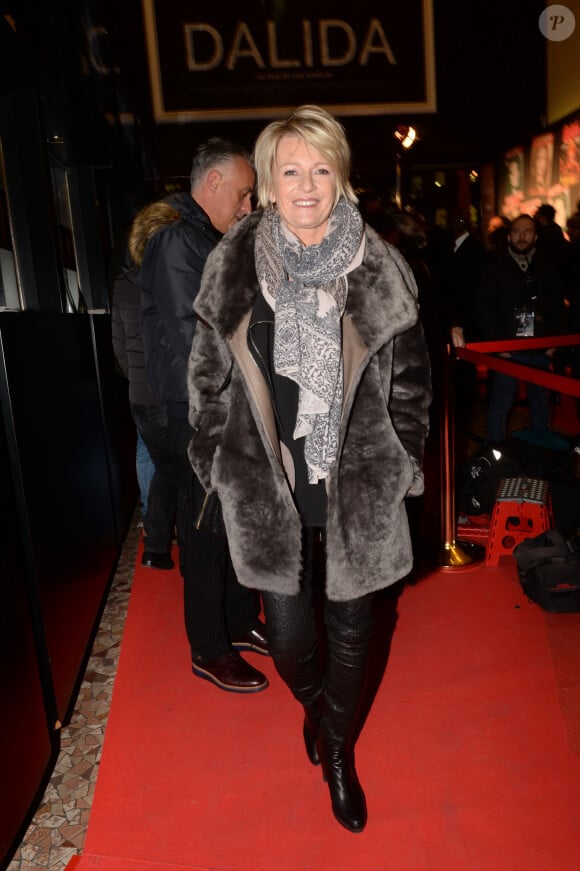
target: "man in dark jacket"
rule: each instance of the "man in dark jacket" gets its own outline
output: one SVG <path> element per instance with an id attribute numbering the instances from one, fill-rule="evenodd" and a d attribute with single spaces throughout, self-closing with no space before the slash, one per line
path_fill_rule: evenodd
<path id="1" fill-rule="evenodd" d="M 141 326 L 141 315 L 140 290 L 136 281 L 136 273 L 126 266 L 121 269 L 114 283 L 112 306 L 112 341 L 116 358 L 129 383 L 129 396 L 130 408 L 137 432 L 141 437 L 153 464 L 154 471 L 147 495 L 147 507 L 144 516 L 145 547 L 142 558 L 142 564 L 152 568 L 169 570 L 175 567 L 170 552 L 175 520 L 177 484 L 174 463 L 168 451 L 167 436 L 167 406 L 153 394 L 147 383 Z"/>
<path id="2" fill-rule="evenodd" d="M 485 248 L 482 242 L 472 234 L 466 215 L 459 213 L 453 217 L 450 228 L 452 241 L 451 251 L 446 266 L 444 294 L 447 304 L 447 319 L 450 338 L 454 346 L 461 346 L 470 341 L 476 341 L 478 337 L 478 327 L 473 310 L 473 297 L 476 290 L 487 259 Z"/>
<path id="3" fill-rule="evenodd" d="M 463 347 L 466 342 L 476 341 L 478 337 L 478 328 L 473 309 L 473 301 L 482 272 L 487 262 L 487 256 L 484 245 L 471 231 L 467 213 L 458 212 L 452 218 L 450 225 L 451 246 L 444 265 L 442 280 L 442 295 L 444 302 L 447 333 L 453 347 Z M 460 440 L 467 436 L 467 422 L 471 417 L 474 400 L 477 394 L 477 379 L 475 369 L 471 363 L 457 358 L 454 365 L 455 413 L 457 429 L 459 450 L 463 447 Z"/>
<path id="4" fill-rule="evenodd" d="M 141 289 L 142 325 L 148 381 L 153 390 L 167 403 L 169 444 L 178 470 L 177 534 L 184 585 L 185 624 L 191 649 L 193 672 L 222 689 L 237 692 L 258 692 L 268 685 L 266 677 L 247 663 L 239 654 L 238 650 L 250 650 L 267 655 L 268 648 L 258 616 L 260 605 L 258 594 L 239 585 L 231 563 L 226 538 L 195 529 L 194 502 L 199 502 L 201 486 L 193 474 L 187 451 L 193 433 L 188 421 L 187 367 L 196 323 L 193 306 L 207 257 L 228 229 L 252 211 L 251 198 L 256 177 L 248 152 L 238 145 L 214 137 L 198 147 L 194 158 L 190 179 L 190 193 L 177 193 L 147 207 L 137 215 L 130 232 L 129 251 L 139 269 L 138 280 Z"/>
<path id="5" fill-rule="evenodd" d="M 563 292 L 557 267 L 553 262 L 536 252 L 536 228 L 531 215 L 521 215 L 512 222 L 507 253 L 493 261 L 484 271 L 479 285 L 476 309 L 477 320 L 482 340 L 489 341 L 557 335 L 563 332 L 564 324 Z M 496 443 L 506 439 L 508 416 L 514 402 L 518 385 L 518 379 L 492 370 L 490 378 L 490 391 L 487 422 L 487 443 Z M 528 382 L 527 389 L 531 428 L 542 430 L 549 429 L 550 415 L 547 389 Z M 549 369 L 553 349 L 547 349 L 504 352 L 498 356 L 545 371 Z"/>

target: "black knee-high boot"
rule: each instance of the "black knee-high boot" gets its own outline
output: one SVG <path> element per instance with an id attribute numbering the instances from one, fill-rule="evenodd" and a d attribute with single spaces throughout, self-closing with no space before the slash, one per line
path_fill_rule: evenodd
<path id="1" fill-rule="evenodd" d="M 324 778 L 328 785 L 334 814 L 338 822 L 350 831 L 355 833 L 363 830 L 367 820 L 366 800 L 355 769 L 354 746 L 359 712 L 364 689 L 372 620 L 370 595 L 350 602 L 327 602 L 327 617 L 328 653 L 324 693 L 324 708 L 317 745 L 318 755 L 322 765 Z"/>
<path id="2" fill-rule="evenodd" d="M 315 765 L 319 764 L 317 744 L 321 720 L 321 706 L 323 698 L 323 680 L 320 666 L 318 660 L 318 651 L 316 647 L 312 648 L 306 655 L 290 658 L 278 655 L 274 646 L 270 642 L 270 650 L 276 669 L 297 700 L 302 704 L 304 712 L 303 735 L 306 752 L 311 763 Z"/>
<path id="3" fill-rule="evenodd" d="M 303 735 L 307 757 L 314 766 L 320 764 L 317 747 L 317 743 L 320 730 L 321 719 L 321 715 L 322 690 L 317 700 L 313 703 L 304 705 L 304 712 Z"/>
<path id="4" fill-rule="evenodd" d="M 308 758 L 314 765 L 319 763 L 316 747 L 321 717 L 320 704 L 323 686 L 323 677 L 318 648 L 316 621 L 311 580 L 311 568 L 314 531 L 306 529 L 303 538 L 304 582 L 302 591 L 296 597 L 264 592 L 262 598 L 268 632 L 270 652 L 277 671 L 292 693 L 304 708 L 303 736 Z"/>

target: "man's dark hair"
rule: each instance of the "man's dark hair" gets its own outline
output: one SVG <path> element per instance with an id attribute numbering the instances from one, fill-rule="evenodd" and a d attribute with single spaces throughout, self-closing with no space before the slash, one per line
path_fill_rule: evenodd
<path id="1" fill-rule="evenodd" d="M 556 212 L 554 207 L 550 204 L 544 203 L 539 206 L 535 213 L 535 217 L 542 216 L 549 222 L 551 222 L 554 220 Z"/>
<path id="2" fill-rule="evenodd" d="M 206 172 L 237 157 L 241 157 L 253 166 L 251 154 L 243 145 L 217 137 L 212 137 L 198 146 L 194 155 L 190 178 L 190 187 L 194 188 Z"/>

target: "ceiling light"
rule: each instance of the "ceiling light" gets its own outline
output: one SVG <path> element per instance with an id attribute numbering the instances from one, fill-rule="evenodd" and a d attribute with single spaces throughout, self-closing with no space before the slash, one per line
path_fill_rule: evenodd
<path id="1" fill-rule="evenodd" d="M 414 127 L 411 126 L 399 125 L 394 132 L 394 136 L 401 144 L 404 149 L 410 149 L 417 139 L 417 133 Z"/>

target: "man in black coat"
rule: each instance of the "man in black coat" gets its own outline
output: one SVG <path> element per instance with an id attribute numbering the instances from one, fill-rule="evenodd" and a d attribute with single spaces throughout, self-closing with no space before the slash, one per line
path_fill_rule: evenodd
<path id="1" fill-rule="evenodd" d="M 530 215 L 521 215 L 512 222 L 507 253 L 496 259 L 484 270 L 479 286 L 475 311 L 482 341 L 548 336 L 562 334 L 564 327 L 564 310 L 563 293 L 558 269 L 553 262 L 536 251 L 536 229 L 534 221 Z M 487 443 L 501 442 L 506 438 L 508 416 L 514 402 L 519 380 L 493 370 L 490 376 L 490 390 L 487 421 Z M 531 428 L 541 430 L 549 429 L 550 415 L 547 389 L 528 382 L 527 389 Z M 545 371 L 549 368 L 553 349 L 547 349 L 504 352 L 498 356 Z"/>
<path id="2" fill-rule="evenodd" d="M 453 347 L 463 347 L 466 342 L 477 341 L 479 337 L 478 328 L 473 309 L 473 302 L 482 271 L 487 261 L 487 254 L 483 244 L 470 230 L 467 214 L 459 212 L 452 218 L 450 226 L 451 236 L 451 249 L 448 253 L 442 288 L 445 305 L 445 316 L 448 335 Z M 468 421 L 477 389 L 477 374 L 474 366 L 470 363 L 457 359 L 454 367 L 455 379 L 455 418 L 457 422 Z M 464 433 L 464 427 L 457 427 L 459 432 Z"/>
<path id="3" fill-rule="evenodd" d="M 454 346 L 462 346 L 465 342 L 476 341 L 479 337 L 477 321 L 474 314 L 473 301 L 483 269 L 487 261 L 486 251 L 482 242 L 473 235 L 469 228 L 467 217 L 462 213 L 455 215 L 451 222 L 451 250 L 447 259 L 444 291 L 447 307 L 447 320 L 450 337 Z"/>
<path id="4" fill-rule="evenodd" d="M 191 468 L 187 450 L 193 434 L 188 418 L 187 368 L 196 322 L 193 306 L 206 260 L 225 232 L 252 211 L 251 197 L 256 179 L 250 156 L 243 147 L 215 137 L 200 145 L 194 157 L 190 180 L 190 192 L 179 192 L 145 208 L 137 215 L 130 233 L 129 250 L 134 263 L 139 267 L 138 280 L 141 289 L 142 325 L 148 381 L 153 390 L 167 403 L 169 443 L 178 472 L 177 534 L 184 585 L 185 624 L 191 651 L 193 673 L 225 691 L 251 693 L 267 688 L 267 678 L 238 655 L 240 650 L 251 650 L 266 655 L 269 651 L 258 616 L 260 608 L 259 594 L 240 585 L 233 570 L 226 538 L 195 528 L 194 504 L 202 501 L 203 491 Z"/>
<path id="5" fill-rule="evenodd" d="M 175 465 L 168 449 L 166 405 L 150 389 L 147 382 L 141 327 L 141 294 L 136 279 L 136 273 L 125 265 L 116 277 L 113 288 L 112 311 L 112 341 L 116 358 L 129 383 L 129 399 L 131 412 L 137 431 L 144 443 L 154 466 L 154 471 L 147 496 L 147 507 L 144 517 L 145 547 L 141 564 L 152 568 L 169 570 L 175 567 L 170 553 L 175 521 L 177 485 Z"/>

